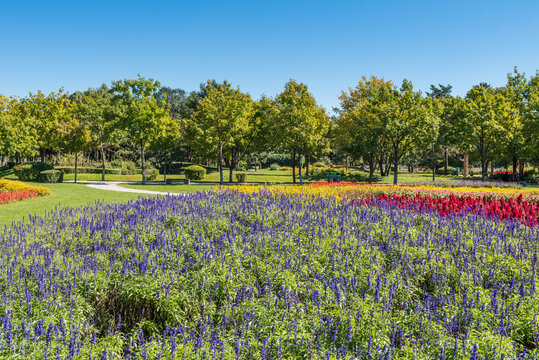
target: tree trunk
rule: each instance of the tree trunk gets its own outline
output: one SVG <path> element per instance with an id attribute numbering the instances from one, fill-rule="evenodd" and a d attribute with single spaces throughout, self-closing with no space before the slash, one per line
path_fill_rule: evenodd
<path id="1" fill-rule="evenodd" d="M 220 177 L 220 183 L 222 186 L 223 182 L 223 171 L 222 167 L 223 153 L 223 143 L 221 142 L 219 142 L 219 150 L 218 165 Z"/>
<path id="2" fill-rule="evenodd" d="M 434 157 L 435 151 L 435 146 L 433 143 L 432 148 L 432 181 L 435 182 L 436 162 Z"/>
<path id="3" fill-rule="evenodd" d="M 469 158 L 469 154 L 468 153 L 464 153 L 463 170 L 463 176 L 467 177 L 468 175 Z"/>
<path id="4" fill-rule="evenodd" d="M 512 171 L 513 175 L 517 173 L 518 159 L 516 156 L 513 156 L 512 161 Z"/>
<path id="5" fill-rule="evenodd" d="M 79 153 L 75 152 L 75 168 L 74 183 L 77 183 L 77 168 L 78 158 L 78 154 Z"/>
<path id="6" fill-rule="evenodd" d="M 232 183 L 233 181 L 233 171 L 236 165 L 234 157 L 232 156 L 230 161 L 229 172 L 229 183 Z"/>
<path id="7" fill-rule="evenodd" d="M 382 157 L 381 156 L 378 160 L 380 169 L 380 174 L 382 177 L 385 176 L 384 172 L 384 168 L 383 166 L 384 162 Z"/>
<path id="8" fill-rule="evenodd" d="M 166 184 L 167 176 L 167 162 L 165 162 L 164 165 L 164 172 L 163 170 L 164 176 L 164 181 Z"/>
<path id="9" fill-rule="evenodd" d="M 448 176 L 448 148 L 446 147 L 444 147 L 444 175 Z"/>
<path id="10" fill-rule="evenodd" d="M 296 181 L 295 169 L 296 163 L 296 151 L 294 147 L 292 157 L 292 162 L 293 178 L 293 182 L 295 185 Z"/>
<path id="11" fill-rule="evenodd" d="M 398 184 L 398 170 L 399 160 L 398 156 L 395 156 L 394 161 L 394 175 L 393 184 L 396 185 Z"/>
<path id="12" fill-rule="evenodd" d="M 309 166 L 310 160 L 309 162 L 310 158 L 309 160 L 310 157 L 308 152 L 307 152 L 305 157 L 306 165 L 306 170 L 305 174 L 307 178 L 309 175 Z"/>
<path id="13" fill-rule="evenodd" d="M 349 168 L 349 158 L 347 154 L 345 157 L 345 167 L 347 171 Z"/>
<path id="14" fill-rule="evenodd" d="M 104 147 L 102 142 L 100 142 L 101 159 L 102 161 L 102 181 L 105 181 L 105 160 L 104 151 Z"/>
<path id="15" fill-rule="evenodd" d="M 371 157 L 369 160 L 369 183 L 373 184 L 372 183 L 373 181 L 373 177 L 375 169 L 375 162 L 373 158 Z"/>
<path id="16" fill-rule="evenodd" d="M 143 141 L 141 139 L 140 141 L 141 156 L 142 174 L 142 183 L 144 184 L 146 183 L 145 164 L 145 158 Z"/>
<path id="17" fill-rule="evenodd" d="M 491 163 L 491 175 L 494 175 L 494 169 L 495 171 L 494 166 L 494 160 L 492 160 Z"/>
<path id="18" fill-rule="evenodd" d="M 299 164 L 298 168 L 300 181 L 300 185 L 303 185 L 302 170 L 302 156 L 300 152 L 299 157 Z"/>
<path id="19" fill-rule="evenodd" d="M 519 176 L 522 178 L 524 176 L 524 172 L 525 164 L 524 160 L 521 159 L 519 162 Z"/>

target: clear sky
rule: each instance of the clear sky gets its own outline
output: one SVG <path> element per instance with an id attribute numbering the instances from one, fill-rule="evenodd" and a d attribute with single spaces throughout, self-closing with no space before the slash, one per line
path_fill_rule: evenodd
<path id="1" fill-rule="evenodd" d="M 0 93 L 7 95 L 25 95 L 32 90 L 53 91 L 63 86 L 68 91 L 82 90 L 125 77 L 136 77 L 137 73 L 157 79 L 165 85 L 194 91 L 206 79 L 227 80 L 257 98 L 263 93 L 274 96 L 290 77 L 306 83 L 319 102 L 329 109 L 337 105 L 340 92 L 357 83 L 363 75 L 375 75 L 400 83 L 404 77 L 410 79 L 416 88 L 426 91 L 432 83 L 452 84 L 457 95 L 464 95 L 471 86 L 483 81 L 499 87 L 505 83 L 506 75 L 515 66 L 531 76 L 539 67 L 539 0 L 478 1 L 474 0 L 330 1 L 264 1 L 260 0 L 240 1 L 140 1 L 136 0 L 48 1 L 0 0 Z"/>

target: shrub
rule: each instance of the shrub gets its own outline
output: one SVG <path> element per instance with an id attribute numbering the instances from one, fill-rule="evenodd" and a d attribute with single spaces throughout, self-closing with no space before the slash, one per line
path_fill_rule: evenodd
<path id="1" fill-rule="evenodd" d="M 322 162 L 316 162 L 311 166 L 316 167 L 325 168 L 326 166 L 327 165 Z"/>
<path id="2" fill-rule="evenodd" d="M 84 173 L 95 174 L 102 174 L 102 168 L 86 167 L 77 167 L 77 173 L 80 174 Z M 126 173 L 124 174 L 124 170 L 117 168 L 105 168 L 105 174 L 118 175 L 122 174 L 126 175 L 132 173 Z M 55 169 L 61 171 L 65 174 L 71 174 L 75 173 L 75 167 L 71 166 L 60 166 Z M 131 174 L 136 174 L 136 169 L 135 172 Z M 140 174 L 140 170 L 138 173 Z"/>
<path id="3" fill-rule="evenodd" d="M 40 173 L 38 179 L 39 182 L 46 183 L 59 183 L 63 181 L 63 172 L 58 170 L 46 170 L 41 172 Z"/>
<path id="4" fill-rule="evenodd" d="M 343 168 L 313 167 L 310 172 L 308 179 L 316 181 L 323 180 L 327 180 L 330 173 L 340 176 L 341 180 L 351 180 L 355 182 L 369 182 L 369 173 L 360 171 L 350 171 Z M 372 183 L 380 182 L 382 180 L 381 176 L 377 174 L 373 174 Z"/>
<path id="5" fill-rule="evenodd" d="M 198 165 L 192 165 L 190 166 L 185 168 L 184 171 L 185 177 L 190 180 L 203 180 L 206 174 L 206 169 Z"/>
<path id="6" fill-rule="evenodd" d="M 241 183 L 245 183 L 247 178 L 248 173 L 236 173 L 235 176 L 237 181 Z"/>
<path id="7" fill-rule="evenodd" d="M 27 162 L 29 163 L 19 164 L 13 167 L 13 171 L 19 180 L 24 181 L 37 181 L 39 177 L 41 171 L 49 170 L 53 170 L 55 168 L 51 165 L 43 162 Z"/>
<path id="8" fill-rule="evenodd" d="M 149 181 L 155 181 L 157 178 L 159 174 L 159 171 L 155 169 L 149 169 L 145 171 L 146 175 L 146 179 Z"/>
<path id="9" fill-rule="evenodd" d="M 274 163 L 270 165 L 270 170 L 276 171 L 281 169 L 280 168 L 279 164 L 275 163 Z"/>

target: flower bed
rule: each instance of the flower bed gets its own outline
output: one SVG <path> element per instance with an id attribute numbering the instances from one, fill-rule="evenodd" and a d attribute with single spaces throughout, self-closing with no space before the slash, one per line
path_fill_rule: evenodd
<path id="1" fill-rule="evenodd" d="M 50 189 L 40 186 L 35 186 L 31 185 L 18 181 L 12 181 L 4 179 L 0 179 L 0 205 L 3 204 L 19 201 L 25 199 L 32 198 L 36 198 L 45 195 L 50 194 Z"/>
<path id="2" fill-rule="evenodd" d="M 339 183 L 318 182 L 305 186 L 275 186 L 264 188 L 269 192 L 275 195 L 318 197 L 331 197 L 356 201 L 365 201 L 371 205 L 373 199 L 392 202 L 402 208 L 419 211 L 432 210 L 436 211 L 441 215 L 446 216 L 466 213 L 481 214 L 491 218 L 495 218 L 503 220 L 516 220 L 531 226 L 537 225 L 539 218 L 539 189 L 527 188 L 518 188 L 456 187 L 448 188 L 429 185 L 419 186 L 406 186 L 359 184 L 343 182 Z M 239 186 L 234 188 L 241 192 L 254 193 L 263 187 L 258 186 Z"/>
<path id="3" fill-rule="evenodd" d="M 480 216 L 441 217 L 433 213 L 413 213 L 386 201 L 373 200 L 376 206 L 370 207 L 323 197 L 277 196 L 261 188 L 252 195 L 234 191 L 201 193 L 193 195 L 144 198 L 127 204 L 97 204 L 84 208 L 63 208 L 0 232 L 0 276 L 3 296 L 0 311 L 0 357 L 18 359 L 406 359 L 533 359 L 539 356 L 538 246 L 539 228 L 528 228 L 519 224 L 490 221 Z"/>

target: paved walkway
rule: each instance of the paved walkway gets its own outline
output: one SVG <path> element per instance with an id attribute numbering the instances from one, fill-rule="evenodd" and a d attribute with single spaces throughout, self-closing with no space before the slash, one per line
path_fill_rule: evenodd
<path id="1" fill-rule="evenodd" d="M 146 190 L 130 188 L 119 186 L 119 184 L 128 183 L 131 182 L 89 182 L 85 181 L 87 187 L 103 190 L 123 192 L 136 193 L 144 194 L 163 195 L 168 195 L 181 196 L 186 195 L 183 193 L 179 193 L 163 192 Z"/>

